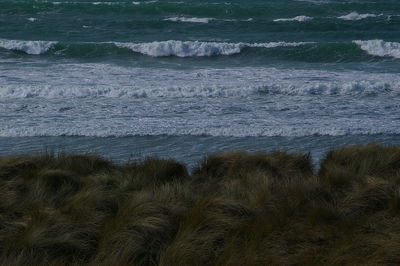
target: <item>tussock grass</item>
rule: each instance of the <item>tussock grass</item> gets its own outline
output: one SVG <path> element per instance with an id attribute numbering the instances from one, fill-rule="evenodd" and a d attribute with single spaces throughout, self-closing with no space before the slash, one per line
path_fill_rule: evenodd
<path id="1" fill-rule="evenodd" d="M 46 154 L 0 158 L 0 265 L 177 265 L 399 265 L 400 259 L 400 148 L 372 145 L 352 146 L 329 152 L 321 163 L 319 173 L 314 173 L 310 156 L 304 154 L 230 152 L 208 156 L 190 175 L 184 165 L 175 161 L 150 158 L 121 165 L 116 165 L 95 155 Z"/>

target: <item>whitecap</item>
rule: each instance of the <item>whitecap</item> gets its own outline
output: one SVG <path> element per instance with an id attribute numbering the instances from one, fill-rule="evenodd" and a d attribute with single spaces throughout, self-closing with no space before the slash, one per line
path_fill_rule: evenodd
<path id="1" fill-rule="evenodd" d="M 208 22 L 216 19 L 212 18 L 207 18 L 189 17 L 171 17 L 163 19 L 166 21 L 181 22 L 198 23 L 210 23 Z"/>
<path id="2" fill-rule="evenodd" d="M 358 45 L 359 45 L 361 49 L 367 52 L 367 53 L 375 56 L 388 57 L 400 58 L 400 43 L 394 42 L 386 42 L 382 40 L 357 40 L 352 42 Z"/>
<path id="3" fill-rule="evenodd" d="M 221 43 L 217 42 L 184 41 L 183 41 L 170 40 L 168 41 L 157 41 L 149 43 L 129 43 L 113 42 L 117 47 L 126 48 L 138 53 L 155 57 L 170 56 L 184 57 L 201 56 L 230 55 L 241 53 L 242 49 L 249 47 L 252 48 L 272 48 L 281 47 L 298 46 L 306 44 L 310 44 L 310 42 L 280 42 L 258 43 L 229 43 L 225 42 Z"/>
<path id="4" fill-rule="evenodd" d="M 347 20 L 360 20 L 372 17 L 377 17 L 377 15 L 373 14 L 368 14 L 370 13 L 364 14 L 360 14 L 356 12 L 352 12 L 346 15 L 341 16 L 337 17 L 340 19 Z"/>
<path id="5" fill-rule="evenodd" d="M 293 18 L 283 18 L 275 19 L 272 21 L 277 22 L 289 22 L 294 21 L 303 22 L 308 21 L 313 19 L 313 17 L 305 16 L 297 16 Z"/>
<path id="6" fill-rule="evenodd" d="M 50 41 L 34 41 L 16 40 L 0 39 L 0 48 L 1 48 L 9 50 L 16 50 L 24 52 L 28 54 L 37 55 L 45 53 L 58 42 Z"/>

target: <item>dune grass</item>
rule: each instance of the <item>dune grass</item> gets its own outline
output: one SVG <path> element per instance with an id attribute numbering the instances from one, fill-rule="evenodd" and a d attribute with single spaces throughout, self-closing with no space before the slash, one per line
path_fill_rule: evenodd
<path id="1" fill-rule="evenodd" d="M 329 152 L 321 163 L 319 172 L 314 171 L 310 157 L 305 154 L 232 152 L 207 156 L 190 175 L 184 165 L 176 161 L 151 158 L 119 166 L 95 155 L 48 154 L 0 158 L 0 265 L 157 265 L 172 266 L 201 265 L 400 265 L 400 147 L 387 147 L 371 144 L 363 146 L 352 146 Z"/>

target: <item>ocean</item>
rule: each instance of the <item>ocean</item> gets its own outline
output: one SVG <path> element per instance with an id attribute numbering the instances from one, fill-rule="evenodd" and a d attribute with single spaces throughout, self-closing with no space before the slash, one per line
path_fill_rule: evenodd
<path id="1" fill-rule="evenodd" d="M 281 151 L 310 153 L 315 162 L 320 161 L 327 150 L 347 145 L 377 142 L 389 145 L 400 145 L 400 2 L 396 0 L 371 1 L 367 0 L 294 0 L 118 1 L 53 1 L 1 0 L 0 5 L 0 156 L 42 152 L 94 152 L 119 162 L 152 156 L 177 159 L 193 167 L 208 154 L 232 150 L 265 151 Z"/>

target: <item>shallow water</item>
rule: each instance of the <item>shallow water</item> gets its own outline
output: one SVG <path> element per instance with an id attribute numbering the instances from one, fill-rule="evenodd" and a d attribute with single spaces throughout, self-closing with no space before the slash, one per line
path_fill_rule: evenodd
<path id="1" fill-rule="evenodd" d="M 216 153 L 234 150 L 245 150 L 255 152 L 265 152 L 284 151 L 292 153 L 301 153 L 310 154 L 315 169 L 319 170 L 319 164 L 329 150 L 336 149 L 344 146 L 369 143 L 373 142 L 388 143 L 395 145 L 400 145 L 400 138 L 396 135 L 362 135 L 340 136 L 316 136 L 294 137 L 244 137 L 178 136 L 157 135 L 159 136 L 103 137 L 64 137 L 60 136 L 54 137 L 0 137 L 0 155 L 18 155 L 47 152 L 52 153 L 61 153 L 66 152 L 71 153 L 97 153 L 118 163 L 124 163 L 128 161 L 139 160 L 148 157 L 172 158 L 186 164 L 190 170 L 197 166 L 208 155 Z"/>

